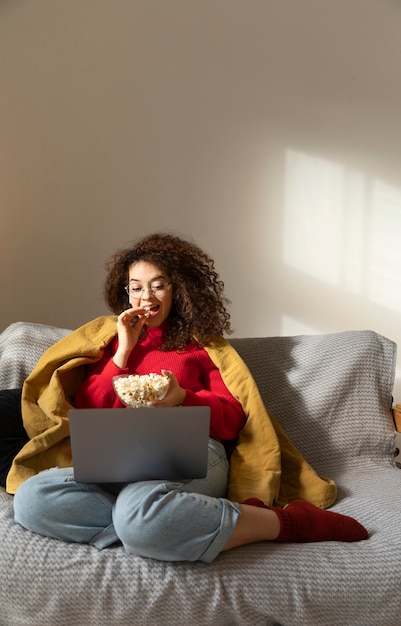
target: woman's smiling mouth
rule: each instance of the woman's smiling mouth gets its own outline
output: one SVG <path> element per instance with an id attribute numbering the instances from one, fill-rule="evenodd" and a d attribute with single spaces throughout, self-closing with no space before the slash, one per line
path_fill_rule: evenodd
<path id="1" fill-rule="evenodd" d="M 154 317 L 156 316 L 159 311 L 160 307 L 160 305 L 152 305 L 154 306 L 144 307 L 144 308 L 146 311 L 145 316 L 149 318 Z"/>

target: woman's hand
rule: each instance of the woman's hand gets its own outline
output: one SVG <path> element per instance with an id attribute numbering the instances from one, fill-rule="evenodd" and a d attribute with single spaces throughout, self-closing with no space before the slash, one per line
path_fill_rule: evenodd
<path id="1" fill-rule="evenodd" d="M 123 369 L 127 366 L 128 359 L 139 338 L 141 330 L 146 323 L 148 318 L 146 309 L 140 308 L 129 308 L 121 313 L 117 319 L 118 347 L 113 359 L 116 366 Z M 132 321 L 136 316 L 139 318 L 134 327 L 131 325 Z"/>
<path id="2" fill-rule="evenodd" d="M 170 407 L 177 406 L 183 404 L 186 396 L 186 391 L 179 384 L 174 374 L 170 371 L 161 369 L 162 374 L 168 378 L 170 382 L 168 390 L 166 395 L 162 400 L 156 401 L 152 401 L 148 403 L 149 406 L 160 407 Z"/>

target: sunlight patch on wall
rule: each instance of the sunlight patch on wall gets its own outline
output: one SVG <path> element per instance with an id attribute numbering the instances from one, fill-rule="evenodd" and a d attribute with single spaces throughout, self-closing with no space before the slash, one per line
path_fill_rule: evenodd
<path id="1" fill-rule="evenodd" d="M 401 228 L 401 191 L 378 180 L 371 180 L 361 172 L 351 170 L 339 163 L 289 150 L 286 156 L 286 176 L 283 255 L 285 264 L 324 283 L 338 287 L 349 293 L 358 295 L 394 310 L 401 310 L 401 260 L 397 245 L 397 234 Z"/>
<path id="2" fill-rule="evenodd" d="M 372 210 L 371 231 L 369 244 L 370 254 L 368 293 L 370 299 L 394 310 L 401 310 L 401 250 L 400 243 L 401 221 L 401 190 L 379 181 L 374 181 L 372 191 Z"/>

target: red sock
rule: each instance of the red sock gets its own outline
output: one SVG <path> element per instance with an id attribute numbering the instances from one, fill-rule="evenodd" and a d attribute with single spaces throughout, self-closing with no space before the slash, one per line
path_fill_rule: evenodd
<path id="1" fill-rule="evenodd" d="M 308 542 L 335 541 L 352 542 L 368 539 L 368 532 L 358 521 L 351 517 L 319 508 L 309 502 L 301 500 L 295 500 L 284 508 L 274 507 L 270 508 L 278 515 L 280 522 L 280 532 L 275 542 L 295 542 L 299 543 Z M 250 498 L 243 503 L 268 508 L 262 501 L 256 498 Z"/>

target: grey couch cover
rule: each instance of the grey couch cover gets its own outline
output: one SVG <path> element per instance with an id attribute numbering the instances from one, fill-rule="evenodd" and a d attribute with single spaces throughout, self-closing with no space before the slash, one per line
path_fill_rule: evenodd
<path id="1" fill-rule="evenodd" d="M 12 497 L 0 491 L 0 626 L 7 626 L 219 626 L 370 626 L 399 626 L 401 622 L 401 571 L 398 566 L 401 547 L 401 474 L 394 461 L 395 439 L 391 410 L 396 348 L 392 341 L 371 331 L 351 331 L 343 333 L 309 336 L 231 339 L 232 343 L 251 369 L 268 409 L 281 423 L 292 440 L 320 474 L 334 478 L 338 485 L 338 500 L 333 509 L 356 517 L 369 529 L 370 539 L 361 543 L 276 544 L 267 542 L 244 547 L 222 554 L 212 564 L 166 563 L 130 556 L 117 546 L 99 552 L 91 546 L 68 544 L 31 534 L 13 523 Z M 10 388 L 20 385 L 43 351 L 68 330 L 17 321 L 0 334 L 0 388 Z"/>

